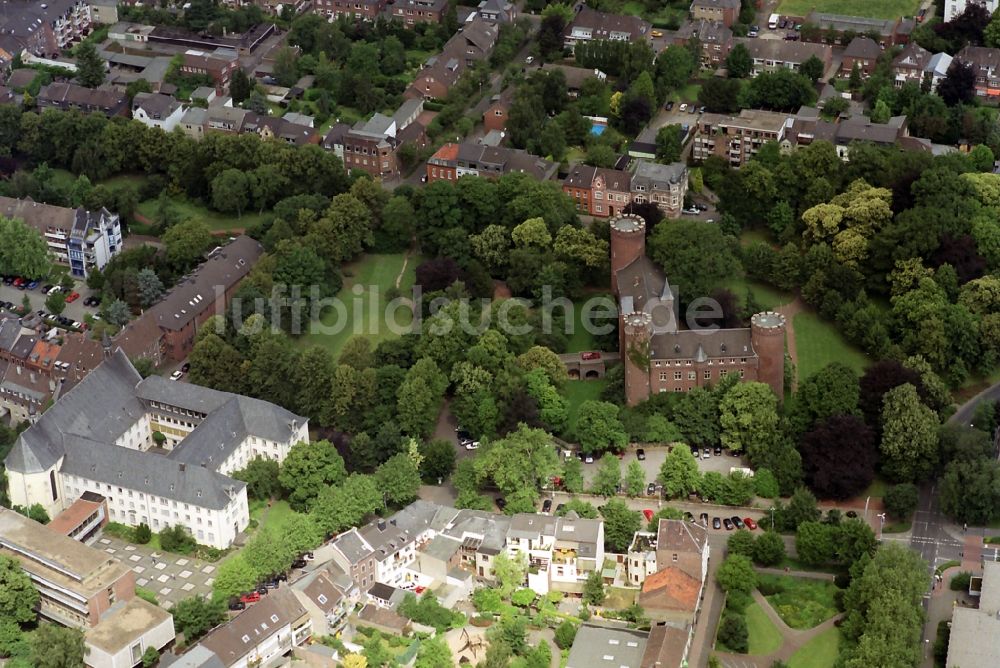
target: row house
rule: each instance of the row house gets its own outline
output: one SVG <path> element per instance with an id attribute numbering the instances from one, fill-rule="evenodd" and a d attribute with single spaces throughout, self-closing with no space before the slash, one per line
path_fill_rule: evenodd
<path id="1" fill-rule="evenodd" d="M 631 188 L 632 175 L 627 171 L 577 164 L 572 167 L 563 182 L 562 189 L 571 199 L 580 213 L 600 217 L 614 216 L 626 209 L 632 197 Z"/>
<path id="2" fill-rule="evenodd" d="M 738 21 L 741 5 L 741 0 L 693 0 L 690 9 L 692 20 L 702 20 L 717 21 L 729 28 Z"/>
<path id="3" fill-rule="evenodd" d="M 292 591 L 302 606 L 310 616 L 313 633 L 319 636 L 330 636 L 338 634 L 347 624 L 349 615 L 361 600 L 361 591 L 351 578 L 331 560 L 321 567 L 308 573 L 291 584 Z"/>
<path id="4" fill-rule="evenodd" d="M 55 260 L 61 264 L 68 266 L 72 275 L 79 278 L 86 278 L 93 271 L 102 269 L 123 249 L 123 238 L 119 216 L 104 209 L 92 212 L 82 208 L 75 209 L 35 202 L 29 198 L 21 199 L 0 196 L 0 213 L 6 217 L 19 219 L 43 237 Z"/>
<path id="5" fill-rule="evenodd" d="M 971 65 L 975 74 L 975 88 L 977 96 L 995 100 L 1000 94 L 1000 49 L 974 46 L 965 46 L 954 58 L 964 64 Z"/>
<path id="6" fill-rule="evenodd" d="M 67 82 L 53 82 L 42 87 L 39 91 L 36 102 L 40 110 L 50 109 L 67 110 L 77 110 L 87 113 L 101 113 L 108 117 L 121 116 L 126 116 L 129 110 L 127 95 L 116 90 L 103 88 L 94 89 Z"/>
<path id="7" fill-rule="evenodd" d="M 551 590 L 564 591 L 576 591 L 592 572 L 600 572 L 604 562 L 604 528 L 601 519 L 582 519 L 574 513 L 569 513 L 561 518 L 540 514 L 517 514 L 512 517 L 507 535 L 507 551 L 511 556 L 524 555 L 529 565 L 528 586 L 537 593 L 544 594 Z"/>
<path id="8" fill-rule="evenodd" d="M 701 45 L 701 67 L 709 69 L 716 69 L 723 65 L 734 43 L 733 31 L 722 22 L 703 19 L 687 22 L 676 32 L 672 42 L 676 45 L 685 45 L 694 38 Z"/>
<path id="9" fill-rule="evenodd" d="M 390 15 L 409 26 L 420 23 L 441 23 L 448 6 L 448 0 L 398 0 L 391 6 Z"/>
<path id="10" fill-rule="evenodd" d="M 382 14 L 387 5 L 386 0 L 313 0 L 312 7 L 314 12 L 333 20 L 343 17 L 373 22 Z"/>
<path id="11" fill-rule="evenodd" d="M 207 665 L 244 668 L 249 666 L 282 665 L 288 661 L 280 658 L 289 656 L 295 648 L 305 645 L 314 635 L 310 616 L 290 589 L 283 588 L 274 591 L 256 603 L 248 607 L 227 623 L 210 632 L 197 645 L 214 655 L 215 662 L 198 664 L 203 666 Z"/>
<path id="12" fill-rule="evenodd" d="M 848 45 L 843 52 L 841 65 L 838 76 L 846 78 L 850 77 L 856 66 L 862 77 L 866 79 L 873 73 L 878 60 L 882 53 L 882 47 L 869 37 L 855 37 Z"/>
<path id="13" fill-rule="evenodd" d="M 650 39 L 651 24 L 636 16 L 613 14 L 597 11 L 583 4 L 582 7 L 566 27 L 564 34 L 565 46 L 571 49 L 579 42 L 600 41 L 605 40 L 630 42 Z"/>
<path id="14" fill-rule="evenodd" d="M 822 63 L 824 72 L 830 68 L 832 61 L 832 48 L 828 45 L 797 41 L 781 40 L 769 40 L 740 38 L 733 41 L 744 45 L 751 57 L 753 64 L 752 75 L 756 76 L 763 72 L 770 72 L 782 69 L 798 70 L 809 58 L 815 57 Z"/>
<path id="15" fill-rule="evenodd" d="M 661 519 L 655 534 L 643 532 L 636 533 L 626 559 L 626 572 L 629 585 L 641 586 L 640 603 L 652 619 L 680 624 L 695 624 L 709 569 L 710 551 L 707 528 L 696 522 Z"/>
<path id="16" fill-rule="evenodd" d="M 464 142 L 460 144 L 449 143 L 444 145 L 426 162 L 426 175 L 428 183 L 438 180 L 455 181 L 465 175 L 470 175 L 496 179 L 508 173 L 517 172 L 527 173 L 537 180 L 548 180 L 554 177 L 558 169 L 558 164 L 530 154 L 522 150 L 503 147 L 493 147 L 471 142 Z"/>
<path id="17" fill-rule="evenodd" d="M 895 87 L 901 87 L 909 82 L 922 86 L 926 83 L 933 92 L 940 82 L 946 75 L 952 61 L 952 56 L 946 53 L 932 54 L 914 42 L 907 45 L 892 61 L 892 68 Z"/>
<path id="18" fill-rule="evenodd" d="M 762 110 L 751 110 L 743 109 L 738 116 L 732 116 L 710 113 L 703 114 L 698 120 L 692 155 L 695 161 L 701 162 L 713 155 L 723 158 L 733 166 L 741 166 L 747 163 L 766 142 L 773 141 L 780 141 L 783 137 L 790 118 L 787 114 Z"/>

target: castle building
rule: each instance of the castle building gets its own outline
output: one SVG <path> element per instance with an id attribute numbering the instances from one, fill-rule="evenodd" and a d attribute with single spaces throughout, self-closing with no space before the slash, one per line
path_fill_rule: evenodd
<path id="1" fill-rule="evenodd" d="M 683 329 L 679 326 L 674 295 L 665 275 L 645 254 L 646 224 L 640 216 L 623 214 L 610 222 L 612 287 L 619 304 L 620 349 L 625 371 L 625 388 L 627 404 L 635 405 L 657 392 L 687 392 L 694 388 L 713 385 L 734 373 L 742 380 L 767 383 L 780 399 L 783 395 L 785 336 L 785 317 L 777 312 L 762 312 L 752 316 L 750 328 L 726 329 L 711 327 L 703 329 Z"/>

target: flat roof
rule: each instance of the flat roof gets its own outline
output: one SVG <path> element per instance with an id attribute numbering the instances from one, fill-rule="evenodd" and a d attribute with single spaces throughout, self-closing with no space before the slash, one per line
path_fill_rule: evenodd
<path id="1" fill-rule="evenodd" d="M 172 618 L 171 613 L 136 596 L 119 607 L 115 605 L 104 615 L 96 626 L 87 630 L 85 636 L 87 643 L 110 654 L 114 654 L 128 647 L 144 634 Z"/>

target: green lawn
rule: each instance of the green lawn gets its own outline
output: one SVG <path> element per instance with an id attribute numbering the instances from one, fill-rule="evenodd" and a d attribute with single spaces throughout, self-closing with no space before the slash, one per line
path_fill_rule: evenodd
<path id="1" fill-rule="evenodd" d="M 839 629 L 833 627 L 815 637 L 791 656 L 788 662 L 788 668 L 833 668 L 837 658 L 841 637 Z"/>
<path id="2" fill-rule="evenodd" d="M 573 330 L 569 338 L 566 352 L 571 353 L 594 350 L 598 349 L 594 336 L 583 326 L 584 306 L 585 301 L 581 300 L 573 303 Z M 595 318 L 603 311 L 591 311 L 587 314 L 591 319 L 592 326 L 600 326 L 604 321 L 599 321 Z M 602 295 L 587 295 L 588 300 Z M 606 295 L 610 300 L 610 295 Z M 558 314 L 559 310 L 554 312 Z"/>
<path id="3" fill-rule="evenodd" d="M 581 404 L 588 400 L 599 400 L 601 393 L 608 383 L 603 379 L 595 380 L 568 380 L 563 390 L 563 395 L 569 400 L 568 432 L 573 434 Z"/>
<path id="4" fill-rule="evenodd" d="M 795 341 L 798 359 L 798 378 L 803 380 L 833 361 L 842 362 L 861 374 L 869 362 L 867 356 L 848 342 L 832 324 L 823 320 L 815 313 L 804 311 L 794 316 Z"/>
<path id="5" fill-rule="evenodd" d="M 269 509 L 266 504 L 261 503 L 258 507 L 251 509 L 251 519 L 257 520 L 261 525 L 257 528 L 267 527 L 279 532 L 288 518 L 292 515 L 293 511 L 287 501 L 280 500 L 272 503 Z M 261 524 L 261 517 L 265 520 Z"/>
<path id="6" fill-rule="evenodd" d="M 879 0 L 875 2 L 868 0 L 781 0 L 777 12 L 783 15 L 804 17 L 814 10 L 823 13 L 886 19 L 898 18 L 904 16 L 913 16 L 919 8 L 920 0 Z"/>
<path id="7" fill-rule="evenodd" d="M 748 291 L 752 292 L 755 302 L 763 309 L 772 310 L 781 305 L 789 303 L 794 300 L 794 295 L 777 289 L 764 283 L 743 277 L 739 277 L 728 281 L 724 287 L 728 289 L 738 298 L 740 307 L 745 303 Z"/>
<path id="8" fill-rule="evenodd" d="M 832 581 L 807 578 L 798 578 L 784 575 L 758 574 L 760 588 L 762 592 L 770 592 L 766 599 L 775 611 L 788 626 L 794 629 L 811 629 L 836 614 L 835 595 L 836 587 Z"/>
<path id="9" fill-rule="evenodd" d="M 745 614 L 749 636 L 749 655 L 766 655 L 778 650 L 783 643 L 782 634 L 758 603 L 752 603 L 746 610 Z"/>
<path id="10" fill-rule="evenodd" d="M 629 607 L 636 602 L 637 590 L 615 587 L 608 587 L 606 590 L 606 597 L 602 607 L 609 609 L 621 610 Z"/>
<path id="11" fill-rule="evenodd" d="M 335 358 L 349 338 L 355 335 L 363 335 L 371 341 L 373 346 L 382 340 L 396 336 L 383 318 L 387 301 L 385 297 L 387 289 L 394 287 L 397 277 L 403 269 L 405 256 L 401 254 L 368 255 L 346 267 L 344 285 L 337 298 L 343 300 L 345 320 L 341 321 L 337 309 L 327 308 L 321 313 L 320 324 L 312 323 L 309 332 L 297 339 L 302 346 L 319 345 L 329 350 Z M 415 257 L 410 257 L 400 285 L 403 294 L 407 294 L 415 281 L 415 269 L 420 260 Z M 412 314 L 408 308 L 400 308 L 391 314 L 395 321 L 394 329 L 408 328 L 412 320 Z M 362 298 L 356 297 L 351 290 L 356 285 L 366 286 Z M 375 299 L 370 298 L 372 293 L 376 295 Z M 326 327 L 330 331 L 321 331 Z"/>
<path id="12" fill-rule="evenodd" d="M 866 490 L 858 496 L 881 498 L 883 498 L 889 486 L 889 483 L 880 477 L 876 477 Z"/>
<path id="13" fill-rule="evenodd" d="M 248 228 L 259 222 L 263 216 L 255 210 L 244 211 L 241 217 L 234 215 L 219 213 L 182 196 L 175 196 L 170 199 L 181 219 L 193 218 L 206 222 L 212 231 L 230 231 Z M 151 220 L 155 220 L 157 201 L 153 200 L 148 200 L 139 204 L 138 213 Z"/>

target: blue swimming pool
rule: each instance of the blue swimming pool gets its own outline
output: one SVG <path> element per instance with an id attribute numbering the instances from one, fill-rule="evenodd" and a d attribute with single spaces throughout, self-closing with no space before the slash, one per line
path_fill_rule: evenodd
<path id="1" fill-rule="evenodd" d="M 594 123 L 591 128 L 591 134 L 598 136 L 602 135 L 605 130 L 607 126 L 603 124 L 598 124 Z"/>

